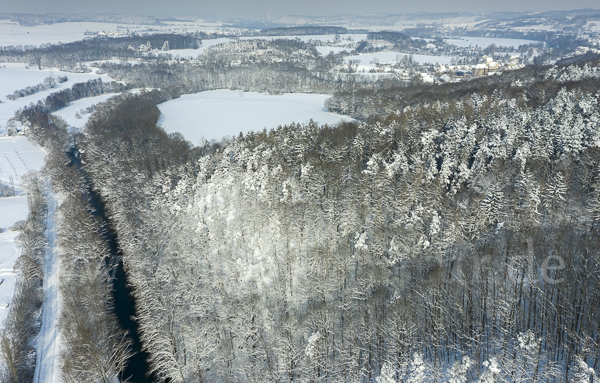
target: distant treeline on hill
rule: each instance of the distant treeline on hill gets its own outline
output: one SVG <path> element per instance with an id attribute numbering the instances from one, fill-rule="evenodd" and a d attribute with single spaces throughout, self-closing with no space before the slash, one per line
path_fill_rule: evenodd
<path id="1" fill-rule="evenodd" d="M 162 34 L 138 35 L 123 37 L 99 37 L 63 44 L 51 45 L 21 49 L 13 47 L 5 47 L 0 50 L 0 61 L 7 62 L 23 62 L 40 66 L 74 67 L 81 62 L 112 59 L 116 58 L 123 60 L 141 57 L 149 50 L 162 48 L 166 46 L 170 49 L 195 49 L 200 47 L 203 39 L 211 38 L 215 36 L 200 32 L 187 34 Z"/>
<path id="2" fill-rule="evenodd" d="M 345 34 L 349 32 L 346 28 L 342 27 L 332 26 L 300 26 L 298 27 L 282 27 L 266 29 L 261 30 L 259 33 L 260 36 L 280 36 L 303 35 L 315 35 L 338 34 Z"/>
<path id="3" fill-rule="evenodd" d="M 509 30 L 470 30 L 458 28 L 453 32 L 455 36 L 481 37 L 498 38 L 524 39 L 538 41 L 549 41 L 556 37 L 555 33 L 551 31 L 536 31 L 524 32 Z M 440 32 L 428 27 L 417 27 L 404 29 L 404 33 L 412 37 L 426 38 L 447 37 Z"/>
<path id="4" fill-rule="evenodd" d="M 403 33 L 394 31 L 380 31 L 376 32 L 369 32 L 367 36 L 368 40 L 382 40 L 397 44 L 408 44 L 412 42 L 412 39 L 407 35 Z"/>
<path id="5" fill-rule="evenodd" d="M 368 40 L 382 40 L 394 44 L 394 49 L 406 51 L 407 49 L 424 47 L 428 43 L 424 40 L 420 39 L 413 39 L 404 33 L 395 31 L 380 31 L 378 32 L 369 32 L 367 35 L 367 41 L 363 41 L 356 49 L 357 52 L 362 53 L 372 52 L 381 50 L 383 48 L 378 45 L 371 45 Z"/>
<path id="6" fill-rule="evenodd" d="M 0 13 L 0 20 L 9 20 L 18 23 L 23 26 L 50 25 L 55 23 L 78 22 L 100 22 L 126 24 L 160 25 L 161 21 L 156 18 L 148 16 L 126 15 L 108 15 L 78 14 L 35 14 L 13 13 Z"/>

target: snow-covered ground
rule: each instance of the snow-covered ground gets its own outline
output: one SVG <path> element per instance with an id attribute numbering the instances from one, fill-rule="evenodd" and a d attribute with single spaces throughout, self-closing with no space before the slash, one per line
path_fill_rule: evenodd
<path id="1" fill-rule="evenodd" d="M 0 228 L 2 231 L 0 234 L 0 282 L 0 322 L 0 330 L 4 329 L 4 324 L 9 312 L 15 289 L 16 280 L 13 268 L 16 261 L 20 255 L 22 250 L 16 241 L 18 233 L 9 229 L 17 222 L 27 218 L 28 212 L 27 196 L 18 196 L 16 197 L 10 197 L 0 198 Z"/>
<path id="2" fill-rule="evenodd" d="M 59 378 L 60 372 L 58 366 L 61 340 L 58 325 L 61 303 L 58 284 L 59 263 L 57 241 L 57 235 L 54 218 L 57 207 L 57 203 L 54 194 L 50 193 L 47 197 L 48 210 L 46 236 L 48 243 L 45 254 L 44 275 L 43 287 L 44 295 L 44 301 L 42 307 L 42 324 L 36 344 L 36 350 L 37 354 L 36 367 L 34 375 L 34 383 L 54 383 L 59 382 Z"/>
<path id="3" fill-rule="evenodd" d="M 395 52 L 377 52 L 375 53 L 371 53 L 345 57 L 346 63 L 350 60 L 359 60 L 361 66 L 370 67 L 368 68 L 375 67 L 375 62 L 382 63 L 395 63 L 401 60 L 405 56 L 410 54 Z M 413 59 L 420 64 L 430 63 L 435 64 L 435 63 L 442 64 L 451 64 L 452 57 L 448 56 L 439 56 L 429 55 L 413 54 Z"/>
<path id="4" fill-rule="evenodd" d="M 0 137 L 0 179 L 3 184 L 8 184 L 12 176 L 14 182 L 17 195 L 21 194 L 22 190 L 21 188 L 23 176 L 30 170 L 39 170 L 44 164 L 44 159 L 46 154 L 43 150 L 23 136 L 17 137 Z"/>
<path id="5" fill-rule="evenodd" d="M 17 23 L 6 20 L 0 20 L 0 46 L 7 46 L 30 45 L 37 46 L 48 43 L 55 44 L 60 42 L 65 43 L 81 40 L 85 38 L 85 32 L 90 31 L 99 32 L 103 31 L 108 32 L 118 32 L 118 24 L 109 23 L 81 22 L 57 23 L 49 25 L 29 26 L 22 26 Z"/>
<path id="6" fill-rule="evenodd" d="M 118 94 L 114 93 L 110 93 L 94 97 L 85 98 L 72 102 L 66 107 L 54 113 L 53 114 L 64 119 L 70 127 L 79 128 L 83 128 L 87 122 L 91 114 L 89 113 L 83 113 L 84 110 L 98 103 L 103 102 Z M 79 111 L 80 118 L 76 118 Z"/>
<path id="7" fill-rule="evenodd" d="M 498 46 L 517 48 L 521 45 L 528 44 L 532 44 L 537 43 L 537 41 L 522 39 L 498 38 L 474 37 L 462 37 L 459 39 L 446 39 L 444 40 L 446 43 L 460 47 L 474 47 L 476 46 L 485 48 L 492 44 L 492 43 Z"/>
<path id="8" fill-rule="evenodd" d="M 73 84 L 90 80 L 100 78 L 104 81 L 113 81 L 108 75 L 98 75 L 94 73 L 72 73 L 59 71 L 58 69 L 47 69 L 39 70 L 36 68 L 25 69 L 25 64 L 18 64 L 0 63 L 0 136 L 6 133 L 6 124 L 8 120 L 14 116 L 15 112 L 19 109 L 46 98 L 50 94 L 66 88 L 70 88 Z M 6 99 L 6 95 L 12 94 L 14 91 L 39 84 L 48 76 L 67 76 L 69 80 L 61 84 L 57 84 L 55 88 L 40 92 L 11 101 Z"/>
<path id="9" fill-rule="evenodd" d="M 5 101 L 6 96 L 13 93 L 15 90 L 19 90 L 29 86 L 34 86 L 43 82 L 46 78 L 56 74 L 49 70 L 40 70 L 31 68 L 27 69 L 25 64 L 17 63 L 0 63 L 0 100 Z"/>
<path id="10" fill-rule="evenodd" d="M 199 144 L 203 138 L 208 140 L 238 135 L 240 132 L 261 131 L 265 128 L 269 129 L 294 122 L 304 123 L 312 119 L 321 124 L 333 124 L 350 118 L 327 112 L 324 106 L 324 101 L 331 96 L 318 94 L 296 94 L 270 95 L 248 92 L 225 90 L 217 90 L 182 96 L 178 99 L 168 101 L 158 106 L 162 113 L 161 125 L 168 132 L 181 132 L 184 137 L 195 145 Z"/>
<path id="11" fill-rule="evenodd" d="M 0 137 L 0 179 L 3 184 L 10 184 L 11 176 L 14 183 L 17 196 L 7 197 L 0 197 L 0 235 L 0 281 L 4 281 L 0 285 L 0 329 L 3 328 L 15 289 L 15 275 L 13 270 L 15 262 L 21 253 L 21 248 L 16 241 L 18 233 L 9 229 L 17 222 L 28 217 L 28 208 L 27 197 L 21 188 L 23 176 L 30 170 L 38 170 L 44 165 L 45 152 L 37 146 L 24 137 Z"/>

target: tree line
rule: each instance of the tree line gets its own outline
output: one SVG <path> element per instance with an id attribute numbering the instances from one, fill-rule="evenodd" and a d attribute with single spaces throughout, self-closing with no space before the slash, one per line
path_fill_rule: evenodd
<path id="1" fill-rule="evenodd" d="M 14 269 L 18 278 L 10 307 L 4 309 L 10 310 L 0 337 L 0 382 L 7 383 L 33 382 L 37 354 L 34 347 L 34 340 L 39 331 L 39 315 L 43 300 L 43 292 L 42 287 L 44 275 L 44 258 L 47 242 L 45 234 L 46 227 L 47 203 L 45 195 L 48 191 L 44 181 L 39 175 L 30 173 L 24 182 L 28 193 L 27 199 L 29 208 L 29 214 L 26 220 L 18 222 L 13 229 L 20 231 L 17 239 L 22 247 L 22 253 L 17 260 Z"/>

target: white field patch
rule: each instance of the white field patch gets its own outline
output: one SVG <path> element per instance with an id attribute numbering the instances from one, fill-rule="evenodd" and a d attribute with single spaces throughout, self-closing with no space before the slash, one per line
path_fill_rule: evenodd
<path id="1" fill-rule="evenodd" d="M 0 63 L 0 100 L 4 102 L 7 95 L 12 94 L 15 90 L 20 90 L 28 86 L 34 86 L 43 82 L 46 78 L 51 76 L 52 72 L 48 70 L 40 70 L 31 68 L 27 69 L 25 64 L 15 63 Z"/>
<path id="2" fill-rule="evenodd" d="M 11 185 L 11 177 L 15 187 L 16 196 L 6 197 L 0 197 L 0 237 L 0 329 L 2 329 L 10 308 L 15 289 L 15 280 L 14 265 L 21 253 L 21 246 L 15 241 L 18 233 L 10 229 L 16 222 L 26 219 L 28 215 L 28 207 L 27 198 L 22 188 L 23 177 L 29 170 L 40 170 L 44 163 L 45 152 L 26 138 L 22 137 L 0 137 L 0 180 L 5 185 Z"/>
<path id="3" fill-rule="evenodd" d="M 25 69 L 25 64 L 18 64 L 0 63 L 0 136 L 6 133 L 6 125 L 9 119 L 14 117 L 16 111 L 32 103 L 36 103 L 40 100 L 44 100 L 47 96 L 55 92 L 71 87 L 76 83 L 85 82 L 92 79 L 96 79 L 100 78 L 104 81 L 113 81 L 108 75 L 98 75 L 94 73 L 77 73 L 63 72 L 56 69 L 45 69 L 39 70 L 36 68 Z M 24 97 L 19 98 L 13 101 L 7 100 L 6 96 L 13 93 L 14 91 L 23 89 L 29 86 L 34 86 L 42 82 L 45 78 L 51 76 L 67 76 L 69 80 L 61 84 L 56 84 L 55 88 L 43 91 Z"/>
<path id="4" fill-rule="evenodd" d="M 297 94 L 269 95 L 257 93 L 226 90 L 218 90 L 197 93 L 183 96 L 178 99 L 168 101 L 159 105 L 162 116 L 160 122 L 162 127 L 169 133 L 180 132 L 184 137 L 195 145 L 199 144 L 202 139 L 220 139 L 226 136 L 236 136 L 241 132 L 260 131 L 291 123 L 305 123 L 312 119 L 321 124 L 334 124 L 344 120 L 349 121 L 349 117 L 339 115 L 327 112 L 324 106 L 324 101 L 331 96 L 318 94 Z"/>
<path id="5" fill-rule="evenodd" d="M 20 136 L 16 137 L 0 137 L 0 179 L 3 185 L 10 184 L 11 177 L 14 183 L 17 196 L 23 193 L 22 184 L 23 177 L 28 171 L 41 169 L 43 167 L 46 154 L 41 148 L 27 139 L 26 137 Z"/>
<path id="6" fill-rule="evenodd" d="M 88 36 L 84 35 L 86 31 L 93 32 L 114 32 L 123 31 L 123 28 L 118 28 L 120 24 L 110 23 L 84 22 L 79 22 L 57 23 L 49 25 L 27 26 L 22 26 L 15 22 L 7 20 L 0 20 L 0 46 L 16 46 L 20 45 L 25 46 L 29 45 L 34 46 L 39 46 L 42 44 L 48 44 L 67 43 L 82 40 Z"/>
<path id="7" fill-rule="evenodd" d="M 477 46 L 480 48 L 486 48 L 492 44 L 494 44 L 499 47 L 501 46 L 513 48 L 517 48 L 521 45 L 538 43 L 537 41 L 522 39 L 498 38 L 472 37 L 462 37 L 459 39 L 445 39 L 444 42 L 458 47 L 462 47 L 466 48 L 471 47 L 475 48 Z"/>
<path id="8" fill-rule="evenodd" d="M 60 117 L 65 120 L 70 127 L 79 128 L 83 128 L 89 119 L 92 113 L 86 113 L 85 110 L 94 105 L 105 101 L 112 97 L 117 95 L 117 93 L 111 93 L 109 94 L 104 94 L 99 96 L 86 98 L 72 102 L 66 107 L 58 111 L 53 113 L 53 115 Z"/>

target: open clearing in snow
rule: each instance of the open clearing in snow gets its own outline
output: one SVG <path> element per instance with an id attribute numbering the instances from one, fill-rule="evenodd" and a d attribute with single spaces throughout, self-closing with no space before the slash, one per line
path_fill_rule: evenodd
<path id="1" fill-rule="evenodd" d="M 324 106 L 324 101 L 331 96 L 318 94 L 297 94 L 269 95 L 257 93 L 226 90 L 217 90 L 197 93 L 183 96 L 178 99 L 171 100 L 159 105 L 162 115 L 160 123 L 168 133 L 179 132 L 196 146 L 203 139 L 220 139 L 226 136 L 233 136 L 251 131 L 261 131 L 265 128 L 269 129 L 294 122 L 299 123 L 305 123 L 312 119 L 321 124 L 334 124 L 344 120 L 352 120 L 348 117 L 327 112 Z"/>

